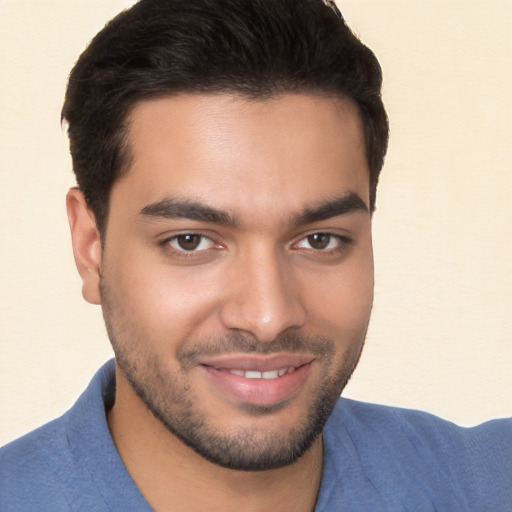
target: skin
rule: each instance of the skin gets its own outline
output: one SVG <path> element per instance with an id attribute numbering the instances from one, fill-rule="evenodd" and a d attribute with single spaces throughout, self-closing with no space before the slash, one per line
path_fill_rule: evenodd
<path id="1" fill-rule="evenodd" d="M 368 173 L 362 127 L 356 107 L 349 101 L 309 94 L 286 94 L 258 101 L 233 96 L 184 94 L 139 103 L 130 115 L 128 140 L 132 158 L 129 170 L 113 187 L 103 249 L 91 214 L 79 189 L 70 190 L 67 201 L 75 258 L 83 283 L 83 295 L 88 302 L 101 305 L 116 357 L 117 398 L 107 420 L 118 451 L 135 482 L 154 510 L 221 510 L 226 511 L 313 510 L 321 480 L 322 436 L 314 434 L 302 450 L 294 449 L 297 426 L 311 431 L 306 422 L 321 399 L 328 414 L 357 363 L 364 341 L 373 299 L 373 265 Z M 165 422 L 192 419 L 214 447 L 223 441 L 219 455 L 201 454 L 180 439 Z M 235 367 L 264 370 L 293 362 L 296 371 L 274 380 L 256 382 L 228 372 Z M 263 453 L 274 461 L 265 470 L 249 470 Z M 225 453 L 242 454 L 236 470 L 232 460 L 216 460 Z M 283 452 L 289 452 L 288 461 L 278 460 Z"/>

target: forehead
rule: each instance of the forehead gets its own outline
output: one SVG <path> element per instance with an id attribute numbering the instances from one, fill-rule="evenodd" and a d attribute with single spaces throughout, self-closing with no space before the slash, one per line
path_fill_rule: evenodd
<path id="1" fill-rule="evenodd" d="M 258 101 L 231 95 L 184 94 L 141 102 L 134 109 L 129 117 L 128 140 L 131 156 L 129 169 L 112 190 L 124 189 L 124 195 L 132 195 L 141 206 L 169 196 L 203 201 L 228 211 L 242 212 L 250 205 L 253 211 L 281 213 L 278 208 L 297 209 L 345 192 L 356 192 L 368 206 L 369 184 L 363 130 L 357 107 L 350 101 L 310 94 L 285 94 Z"/>

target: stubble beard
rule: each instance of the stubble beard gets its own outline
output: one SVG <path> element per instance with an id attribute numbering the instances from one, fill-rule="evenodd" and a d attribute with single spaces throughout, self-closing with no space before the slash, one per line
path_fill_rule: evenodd
<path id="1" fill-rule="evenodd" d="M 155 354 L 149 353 L 146 343 L 116 305 L 102 281 L 102 308 L 107 331 L 115 354 L 118 367 L 147 408 L 171 433 L 205 459 L 224 468 L 243 471 L 258 471 L 283 467 L 292 464 L 307 452 L 321 433 L 325 423 L 342 391 L 349 380 L 359 360 L 366 333 L 366 328 L 354 348 L 336 357 L 335 344 L 331 339 L 320 337 L 307 337 L 299 333 L 281 335 L 269 343 L 260 344 L 255 339 L 236 333 L 224 338 L 187 345 L 186 349 L 178 351 L 179 370 L 166 364 Z M 310 398 L 308 409 L 301 424 L 278 431 L 263 430 L 254 425 L 248 428 L 229 431 L 221 429 L 210 423 L 207 416 L 196 407 L 197 397 L 186 379 L 197 356 L 219 354 L 231 352 L 269 354 L 275 352 L 301 352 L 313 353 L 321 369 L 318 386 Z M 270 414 L 287 405 L 287 400 L 271 406 L 252 406 L 241 408 L 242 413 L 257 417 Z"/>

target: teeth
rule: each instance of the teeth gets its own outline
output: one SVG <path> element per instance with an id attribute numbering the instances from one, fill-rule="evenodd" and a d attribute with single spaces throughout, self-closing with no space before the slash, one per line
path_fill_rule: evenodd
<path id="1" fill-rule="evenodd" d="M 295 367 L 289 367 L 273 370 L 263 372 L 250 370 L 251 371 L 246 371 L 234 369 L 230 369 L 229 373 L 242 377 L 249 379 L 275 379 L 284 375 L 287 373 L 291 373 L 295 371 Z"/>
<path id="2" fill-rule="evenodd" d="M 262 373 L 258 371 L 246 371 L 245 374 L 245 378 L 252 379 L 258 379 L 262 378 Z"/>

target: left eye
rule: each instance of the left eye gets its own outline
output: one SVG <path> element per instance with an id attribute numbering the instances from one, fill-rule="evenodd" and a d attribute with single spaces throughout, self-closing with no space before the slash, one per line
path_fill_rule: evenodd
<path id="1" fill-rule="evenodd" d="M 204 235 L 191 233 L 186 233 L 175 236 L 168 240 L 169 245 L 174 249 L 181 251 L 190 252 L 197 252 L 206 250 L 212 247 L 214 243 L 213 241 Z"/>
<path id="2" fill-rule="evenodd" d="M 310 235 L 309 235 L 298 242 L 297 247 L 302 249 L 325 250 L 334 249 L 339 246 L 341 242 L 340 237 L 327 233 L 315 233 Z"/>

